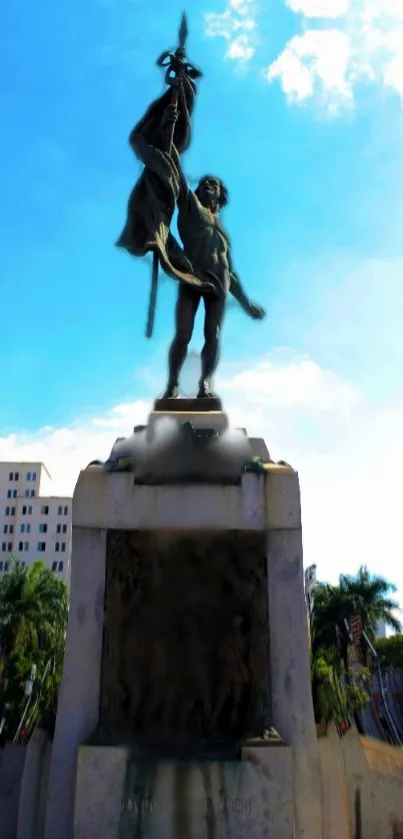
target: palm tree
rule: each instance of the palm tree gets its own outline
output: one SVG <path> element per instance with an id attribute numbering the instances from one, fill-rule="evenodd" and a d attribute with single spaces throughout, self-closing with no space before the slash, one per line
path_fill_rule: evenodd
<path id="1" fill-rule="evenodd" d="M 396 587 L 382 577 L 370 574 L 366 566 L 361 566 L 356 576 L 341 575 L 339 579 L 340 592 L 348 607 L 349 619 L 359 615 L 364 630 L 370 639 L 374 639 L 376 634 L 376 626 L 378 622 L 382 621 L 397 633 L 401 631 L 401 624 L 395 614 L 399 609 L 399 605 L 396 600 L 390 598 L 389 593 L 396 591 Z"/>
<path id="2" fill-rule="evenodd" d="M 313 604 L 311 634 L 312 640 L 312 651 L 314 659 L 317 655 L 322 656 L 326 652 L 326 659 L 332 661 L 332 666 L 335 671 L 340 672 L 340 663 L 343 663 L 345 672 L 348 680 L 348 648 L 351 641 L 348 630 L 349 612 L 350 604 L 339 586 L 330 586 L 321 582 L 315 590 Z"/>
<path id="3" fill-rule="evenodd" d="M 41 701 L 37 703 L 38 714 L 49 703 L 54 704 L 62 663 L 68 608 L 68 598 L 66 586 L 41 561 L 25 568 L 13 559 L 10 571 L 0 579 L 0 707 L 2 717 L 6 712 L 10 732 L 20 714 L 21 706 L 25 700 L 25 684 L 30 676 L 32 665 L 36 665 L 38 682 L 44 677 L 41 694 Z"/>
<path id="4" fill-rule="evenodd" d="M 355 576 L 341 575 L 337 587 L 322 583 L 317 586 L 314 593 L 311 623 L 312 688 L 316 714 L 322 716 L 324 706 L 327 714 L 332 713 L 331 706 L 333 702 L 333 712 L 337 717 L 337 706 L 340 706 L 340 688 L 342 675 L 346 685 L 347 706 L 353 711 L 362 706 L 364 695 L 360 690 L 357 682 L 352 679 L 349 663 L 349 648 L 353 642 L 350 633 L 350 622 L 358 616 L 361 620 L 363 629 L 371 640 L 375 638 L 376 624 L 380 619 L 399 632 L 400 623 L 395 614 L 399 604 L 389 596 L 389 592 L 394 591 L 395 587 L 383 578 L 371 575 L 366 567 L 362 566 Z"/>
<path id="5" fill-rule="evenodd" d="M 377 621 L 383 621 L 397 632 L 401 630 L 401 625 L 395 614 L 399 607 L 397 602 L 389 597 L 389 592 L 395 591 L 395 587 L 383 578 L 371 575 L 366 567 L 362 566 L 355 576 L 339 575 L 339 585 L 333 586 L 321 583 L 315 590 L 314 595 L 312 621 L 313 649 L 338 649 L 343 661 L 347 665 L 348 647 L 351 642 L 349 631 L 349 625 L 354 618 L 359 617 L 364 630 L 370 639 L 375 639 Z"/>

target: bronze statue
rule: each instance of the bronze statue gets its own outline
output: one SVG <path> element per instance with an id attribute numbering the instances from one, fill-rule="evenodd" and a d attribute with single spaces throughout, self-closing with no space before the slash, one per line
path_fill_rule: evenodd
<path id="1" fill-rule="evenodd" d="M 176 333 L 169 352 L 169 374 L 165 397 L 178 397 L 179 376 L 193 331 L 195 316 L 202 298 L 205 310 L 204 343 L 198 398 L 211 398 L 211 379 L 218 364 L 220 332 L 228 295 L 232 294 L 248 315 L 259 321 L 265 316 L 264 310 L 249 300 L 232 265 L 229 238 L 219 218 L 219 211 L 228 203 L 228 192 L 221 180 L 212 176 L 203 176 L 195 192 L 189 189 L 180 164 L 180 156 L 190 145 L 190 120 L 195 98 L 195 80 L 202 74 L 185 61 L 184 45 L 187 33 L 186 21 L 183 17 L 180 31 L 179 46 L 175 53 L 164 53 L 157 63 L 167 68 L 165 80 L 170 87 L 150 108 L 132 132 L 130 138 L 131 147 L 144 166 L 144 170 L 129 199 L 127 222 L 117 244 L 133 255 L 141 255 L 153 251 L 153 279 L 146 336 L 151 337 L 155 306 L 159 263 L 167 274 L 179 282 L 175 319 Z M 178 209 L 178 229 L 182 243 L 182 248 L 169 230 L 176 205 Z"/>

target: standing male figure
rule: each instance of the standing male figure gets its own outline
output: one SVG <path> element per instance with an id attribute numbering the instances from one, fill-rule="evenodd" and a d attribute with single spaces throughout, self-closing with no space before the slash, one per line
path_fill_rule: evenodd
<path id="1" fill-rule="evenodd" d="M 184 249 L 184 255 L 190 264 L 192 274 L 202 282 L 199 286 L 180 281 L 175 316 L 176 331 L 169 353 L 169 377 L 164 397 L 169 398 L 178 397 L 179 375 L 187 353 L 187 349 L 193 333 L 195 317 L 202 298 L 205 310 L 204 335 L 205 341 L 201 356 L 201 375 L 199 383 L 198 398 L 212 398 L 211 381 L 219 360 L 220 333 L 228 295 L 232 294 L 247 314 L 255 320 L 261 320 L 265 315 L 264 309 L 249 300 L 232 265 L 229 238 L 219 218 L 219 211 L 228 203 L 228 192 L 221 180 L 211 176 L 202 177 L 195 191 L 190 190 L 182 171 L 178 155 L 173 145 L 172 161 L 178 174 L 179 194 L 177 198 L 178 216 L 178 229 Z M 165 110 L 162 121 L 162 129 L 169 133 L 180 115 L 175 105 L 169 105 Z"/>

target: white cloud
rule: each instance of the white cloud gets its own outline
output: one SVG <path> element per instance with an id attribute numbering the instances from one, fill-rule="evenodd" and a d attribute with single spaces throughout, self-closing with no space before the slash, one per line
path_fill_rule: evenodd
<path id="1" fill-rule="evenodd" d="M 351 49 L 349 37 L 343 32 L 333 29 L 321 30 L 308 30 L 303 35 L 292 38 L 277 60 L 269 67 L 268 74 L 268 80 L 279 78 L 284 92 L 290 99 L 303 100 L 312 96 L 318 84 L 326 91 L 328 95 L 332 94 L 334 104 L 338 99 L 347 100 L 352 96 L 348 78 L 348 73 Z"/>
<path id="2" fill-rule="evenodd" d="M 403 4 L 396 0 L 321 0 L 287 0 L 286 4 L 294 12 L 303 16 L 302 24 L 305 31 L 291 39 L 277 58 L 266 70 L 267 81 L 278 79 L 286 96 L 292 101 L 301 102 L 317 95 L 324 100 L 331 111 L 338 110 L 342 104 L 352 104 L 357 83 L 369 81 L 392 90 L 403 98 Z M 325 26 L 306 29 L 307 22 L 313 19 L 322 19 Z"/>
<path id="3" fill-rule="evenodd" d="M 286 446 L 291 446 L 297 458 L 300 450 L 320 451 L 324 440 L 337 440 L 349 427 L 351 418 L 360 407 L 360 395 L 355 388 L 332 372 L 324 370 L 310 358 L 296 359 L 282 353 L 258 360 L 251 360 L 250 365 L 242 368 L 227 365 L 227 374 L 216 382 L 233 424 L 247 427 L 252 433 L 264 435 L 268 427 L 272 429 L 271 441 L 279 458 L 287 456 Z M 62 429 L 46 427 L 33 434 L 14 434 L 0 438 L 0 460 L 44 460 L 54 479 L 56 493 L 72 493 L 78 471 L 94 459 L 105 460 L 116 437 L 130 434 L 134 425 L 145 423 L 150 406 L 144 399 L 130 403 L 119 404 L 101 416 L 83 418 Z M 314 439 L 310 430 L 314 427 L 318 437 Z"/>
<path id="4" fill-rule="evenodd" d="M 347 13 L 349 5 L 349 0 L 288 0 L 287 5 L 293 12 L 301 14 L 308 18 L 319 18 L 330 19 L 339 18 Z"/>
<path id="5" fill-rule="evenodd" d="M 249 39 L 245 33 L 236 37 L 231 43 L 227 51 L 226 58 L 243 61 L 246 61 L 253 57 L 254 53 L 254 48 L 250 46 Z"/>
<path id="6" fill-rule="evenodd" d="M 398 582 L 403 594 L 403 577 L 400 556 L 400 520 L 401 476 L 403 472 L 403 406 L 377 412 L 370 412 L 361 393 L 347 381 L 308 358 L 297 358 L 291 354 L 280 353 L 263 359 L 252 360 L 242 366 L 224 365 L 217 386 L 234 427 L 246 427 L 251 435 L 264 437 L 273 457 L 291 462 L 299 471 L 302 491 L 305 563 L 317 563 L 320 575 L 335 580 L 340 570 L 353 573 L 361 562 L 368 562 L 370 568 Z M 53 475 L 55 493 L 71 494 L 79 471 L 94 459 L 106 460 L 116 437 L 130 434 L 134 425 L 145 423 L 150 406 L 144 399 L 131 403 L 120 404 L 103 415 L 81 419 L 68 427 L 55 429 L 47 427 L 35 433 L 0 437 L 0 460 L 44 460 Z"/>
<path id="7" fill-rule="evenodd" d="M 243 62 L 250 60 L 255 53 L 255 44 L 254 31 L 256 26 L 254 5 L 253 0 L 229 0 L 227 7 L 222 13 L 216 13 L 210 12 L 205 15 L 205 34 L 209 37 L 221 37 L 225 39 L 228 45 L 225 55 L 227 59 Z"/>

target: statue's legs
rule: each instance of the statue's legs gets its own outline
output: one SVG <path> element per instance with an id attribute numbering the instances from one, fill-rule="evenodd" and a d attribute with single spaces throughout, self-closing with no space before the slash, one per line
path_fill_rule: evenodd
<path id="1" fill-rule="evenodd" d="M 168 384 L 164 396 L 169 398 L 178 396 L 179 375 L 186 357 L 188 345 L 191 339 L 193 331 L 195 318 L 201 297 L 200 292 L 185 283 L 180 283 L 179 287 L 175 313 L 175 327 L 176 331 L 175 336 L 170 348 L 168 360 L 169 375 Z"/>
<path id="2" fill-rule="evenodd" d="M 217 296 L 212 294 L 204 294 L 205 317 L 204 330 L 205 343 L 201 355 L 201 378 L 199 384 L 199 390 L 198 397 L 203 398 L 212 396 L 211 389 L 211 379 L 217 367 L 219 359 L 220 339 L 220 332 L 225 310 L 226 300 L 226 295 Z"/>

